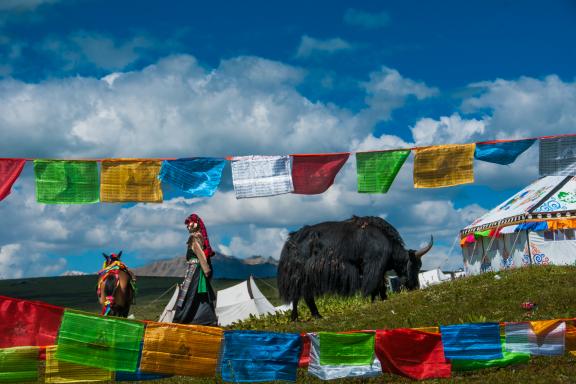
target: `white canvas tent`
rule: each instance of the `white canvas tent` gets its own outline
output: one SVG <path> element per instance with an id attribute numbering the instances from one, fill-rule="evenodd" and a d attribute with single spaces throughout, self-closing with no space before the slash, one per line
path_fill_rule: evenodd
<path id="1" fill-rule="evenodd" d="M 272 313 L 287 309 L 283 307 L 275 308 L 265 297 L 255 284 L 254 280 L 251 275 L 248 280 L 228 288 L 221 290 L 217 292 L 217 299 L 216 312 L 220 326 L 227 326 L 237 321 L 246 319 L 253 315 L 257 316 Z"/>
<path id="2" fill-rule="evenodd" d="M 419 273 L 418 277 L 419 281 L 420 289 L 423 289 L 429 286 L 439 284 L 445 281 L 452 280 L 452 276 L 448 274 L 444 274 L 439 268 L 438 268 L 424 272 Z"/>
<path id="3" fill-rule="evenodd" d="M 461 231 L 461 241 L 465 271 L 468 275 L 489 271 L 494 271 L 534 264 L 576 265 L 576 241 L 575 237 L 576 219 L 576 177 L 568 176 L 547 176 L 536 181 L 475 221 Z"/>

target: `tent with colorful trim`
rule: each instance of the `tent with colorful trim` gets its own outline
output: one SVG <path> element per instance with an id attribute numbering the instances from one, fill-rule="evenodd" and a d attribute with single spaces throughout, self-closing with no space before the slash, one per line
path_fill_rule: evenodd
<path id="1" fill-rule="evenodd" d="M 529 265 L 576 265 L 576 176 L 547 176 L 539 179 L 470 224 L 460 232 L 464 267 L 467 274 L 478 274 L 482 272 L 495 271 Z"/>

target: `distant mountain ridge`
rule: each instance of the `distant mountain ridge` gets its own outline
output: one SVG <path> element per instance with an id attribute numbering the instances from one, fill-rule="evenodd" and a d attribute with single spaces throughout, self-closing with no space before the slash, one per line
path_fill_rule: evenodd
<path id="1" fill-rule="evenodd" d="M 228 256 L 217 252 L 212 258 L 212 263 L 214 271 L 213 279 L 245 279 L 252 275 L 256 278 L 276 277 L 277 272 L 278 261 L 270 257 L 266 258 L 261 256 L 255 256 L 245 259 L 240 259 L 233 256 Z M 172 259 L 159 260 L 143 266 L 132 269 L 136 276 L 183 277 L 186 270 L 186 263 L 184 257 L 177 257 Z"/>

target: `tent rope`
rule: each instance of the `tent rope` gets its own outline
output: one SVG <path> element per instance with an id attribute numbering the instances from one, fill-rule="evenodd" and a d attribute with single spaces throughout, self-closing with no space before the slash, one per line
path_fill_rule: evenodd
<path id="1" fill-rule="evenodd" d="M 172 285 L 166 290 L 156 298 L 150 302 L 144 305 L 140 306 L 135 306 L 138 308 L 138 313 L 141 308 L 145 309 L 153 305 L 159 300 L 163 297 L 168 293 L 172 291 L 178 284 L 179 283 L 175 283 Z M 133 311 L 133 313 L 134 315 L 137 311 Z"/>

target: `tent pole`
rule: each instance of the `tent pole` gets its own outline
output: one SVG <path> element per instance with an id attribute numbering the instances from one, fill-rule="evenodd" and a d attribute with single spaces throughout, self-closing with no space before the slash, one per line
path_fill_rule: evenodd
<path id="1" fill-rule="evenodd" d="M 527 245 L 528 253 L 530 260 L 530 265 L 534 264 L 533 263 L 532 255 L 531 250 L 529 235 L 529 231 L 527 229 L 526 231 L 527 241 Z"/>

